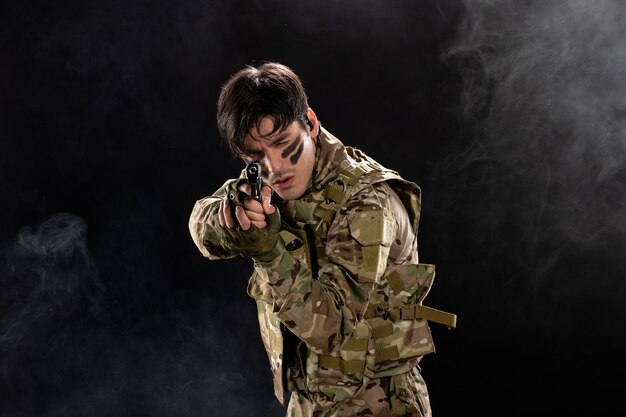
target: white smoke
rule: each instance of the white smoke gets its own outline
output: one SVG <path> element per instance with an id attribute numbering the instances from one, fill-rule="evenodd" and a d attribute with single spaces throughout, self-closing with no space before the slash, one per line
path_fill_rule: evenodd
<path id="1" fill-rule="evenodd" d="M 620 0 L 559 0 L 522 2 L 510 0 L 465 1 L 466 12 L 456 40 L 445 57 L 458 65 L 464 83 L 462 110 L 465 139 L 472 143 L 462 155 L 449 159 L 441 168 L 445 174 L 460 169 L 477 160 L 498 162 L 534 191 L 518 210 L 526 212 L 530 231 L 527 237 L 535 242 L 550 240 L 588 246 L 605 245 L 609 239 L 626 237 L 626 83 L 626 5 Z"/>

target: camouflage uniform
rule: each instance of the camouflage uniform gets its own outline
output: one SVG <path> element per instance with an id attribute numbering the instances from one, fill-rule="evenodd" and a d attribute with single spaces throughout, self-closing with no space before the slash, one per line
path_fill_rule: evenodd
<path id="1" fill-rule="evenodd" d="M 276 397 L 284 404 L 288 403 L 288 416 L 431 416 L 428 391 L 417 364 L 423 356 L 435 351 L 427 319 L 454 326 L 456 317 L 421 305 L 434 279 L 434 265 L 418 263 L 417 236 L 420 208 L 420 191 L 418 186 L 401 178 L 397 172 L 386 169 L 357 149 L 345 146 L 325 129 L 321 129 L 312 187 L 298 200 L 282 201 L 275 194 L 273 202 L 279 209 L 281 220 L 279 238 L 270 253 L 250 256 L 254 259 L 254 272 L 249 282 L 247 293 L 256 300 L 261 334 L 272 369 Z M 228 180 L 213 196 L 199 200 L 193 209 L 189 224 L 191 235 L 202 254 L 210 259 L 230 258 L 242 254 L 237 245 L 247 239 L 245 231 L 225 231 L 219 224 L 217 213 L 220 200 L 236 190 L 239 179 Z"/>

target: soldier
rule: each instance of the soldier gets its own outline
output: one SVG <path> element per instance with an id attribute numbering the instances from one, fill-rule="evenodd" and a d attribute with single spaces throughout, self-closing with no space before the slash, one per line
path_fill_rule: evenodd
<path id="1" fill-rule="evenodd" d="M 202 254 L 212 260 L 244 256 L 253 260 L 254 270 L 248 285 L 248 293 L 257 302 L 260 330 L 272 370 L 275 395 L 286 408 L 288 417 L 375 416 L 432 416 L 428 392 L 418 364 L 423 356 L 435 351 L 427 319 L 455 327 L 457 316 L 421 305 L 434 279 L 434 265 L 418 263 L 417 234 L 420 211 L 420 189 L 355 148 L 346 146 L 323 127 L 311 107 L 299 78 L 288 66 L 268 61 L 258 67 L 247 66 L 229 79 L 222 88 L 218 103 L 217 121 L 220 135 L 233 153 L 248 163 L 258 162 L 264 182 L 258 199 L 254 197 L 244 169 L 239 178 L 229 180 L 211 196 L 197 200 L 191 214 L 189 224 L 191 236 Z"/>

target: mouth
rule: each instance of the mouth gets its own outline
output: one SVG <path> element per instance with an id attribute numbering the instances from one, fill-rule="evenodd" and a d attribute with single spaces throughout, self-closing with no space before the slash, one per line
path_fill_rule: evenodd
<path id="1" fill-rule="evenodd" d="M 280 189 L 287 189 L 293 184 L 295 176 L 289 176 L 291 177 L 286 177 L 282 179 L 273 182 L 274 186 L 275 186 Z"/>

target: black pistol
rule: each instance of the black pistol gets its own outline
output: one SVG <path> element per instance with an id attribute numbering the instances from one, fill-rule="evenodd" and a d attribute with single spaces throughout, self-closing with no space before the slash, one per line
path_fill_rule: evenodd
<path id="1" fill-rule="evenodd" d="M 255 161 L 251 161 L 246 167 L 246 177 L 245 182 L 250 185 L 250 197 L 259 201 L 261 201 L 261 191 L 262 185 L 261 170 L 259 162 Z M 245 193 L 237 191 L 237 192 L 234 191 L 229 194 L 228 198 L 232 202 L 231 207 L 233 216 L 235 216 L 235 207 L 238 205 L 243 205 L 245 198 Z M 237 184 L 241 184 L 244 180 L 242 180 Z"/>
<path id="2" fill-rule="evenodd" d="M 250 185 L 250 194 L 251 198 L 261 201 L 262 178 L 261 177 L 261 168 L 259 162 L 253 160 L 247 165 L 246 170 L 247 183 Z"/>

